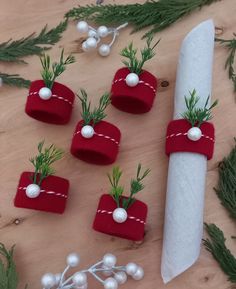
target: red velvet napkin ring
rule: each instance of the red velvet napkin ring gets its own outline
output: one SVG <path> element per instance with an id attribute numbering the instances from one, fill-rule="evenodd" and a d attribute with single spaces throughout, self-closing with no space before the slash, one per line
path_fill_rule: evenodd
<path id="1" fill-rule="evenodd" d="M 62 214 L 66 208 L 66 204 L 68 196 L 69 186 L 69 180 L 56 176 L 49 176 L 42 181 L 40 188 L 40 195 L 34 198 L 31 198 L 26 195 L 26 189 L 28 185 L 32 184 L 31 178 L 34 173 L 32 172 L 23 172 L 20 178 L 14 202 L 15 207 L 25 208 L 49 212 Z"/>
<path id="2" fill-rule="evenodd" d="M 52 97 L 46 100 L 39 97 L 39 92 L 41 88 L 45 87 L 45 84 L 43 80 L 37 80 L 32 82 L 29 90 L 29 93 L 26 104 L 25 109 L 26 114 L 35 119 L 41 121 L 48 123 L 57 124 L 65 124 L 69 122 L 71 115 L 75 96 L 73 92 L 69 88 L 64 85 L 57 82 L 54 82 L 52 89 Z"/>
<path id="3" fill-rule="evenodd" d="M 191 124 L 185 119 L 177 119 L 179 120 L 174 120 L 170 122 L 167 129 L 166 140 L 166 153 L 168 156 L 172 153 L 177 152 L 190 152 L 202 154 L 206 156 L 209 161 L 213 156 L 214 149 L 215 137 L 214 127 L 212 123 L 206 122 L 202 123 L 200 127 L 200 131 L 195 127 L 192 128 Z"/>
<path id="4" fill-rule="evenodd" d="M 125 80 L 127 76 L 130 72 L 128 68 L 125 67 L 118 70 L 115 75 L 113 81 L 111 91 L 111 100 L 113 105 L 120 110 L 131 113 L 136 114 L 140 114 L 145 113 L 151 110 L 157 90 L 158 81 L 156 77 L 144 69 L 139 76 L 139 82 L 136 86 L 132 87 L 128 86 Z"/>
<path id="5" fill-rule="evenodd" d="M 83 127 L 83 119 L 77 125 L 72 141 L 71 148 L 71 154 L 80 159 L 86 162 L 96 164 L 103 165 L 107 165 L 113 163 L 116 159 L 118 154 L 121 136 L 121 132 L 117 127 L 112 124 L 105 121 L 101 121 L 94 126 L 94 135 L 90 138 L 86 138 L 82 136 L 81 131 Z"/>
<path id="6" fill-rule="evenodd" d="M 128 215 L 127 220 L 123 223 L 119 223 L 115 222 L 112 216 L 114 210 L 117 209 L 117 205 L 113 198 L 109 194 L 105 194 L 101 196 L 98 206 L 93 225 L 93 229 L 102 233 L 103 233 L 135 241 L 141 241 L 144 237 L 144 230 L 146 222 L 147 214 L 148 209 L 146 204 L 138 200 L 135 201 L 127 210 Z"/>

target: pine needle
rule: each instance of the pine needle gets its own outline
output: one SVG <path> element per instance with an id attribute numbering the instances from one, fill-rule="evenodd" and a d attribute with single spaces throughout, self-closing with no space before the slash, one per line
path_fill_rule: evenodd
<path id="1" fill-rule="evenodd" d="M 10 86 L 15 86 L 21 88 L 28 88 L 30 85 L 31 81 L 29 80 L 27 80 L 21 77 L 17 74 L 9 75 L 10 74 L 1 73 L 0 71 L 0 78 L 1 78 L 3 83 Z"/>
<path id="2" fill-rule="evenodd" d="M 109 181 L 111 185 L 110 195 L 112 196 L 117 205 L 117 207 L 120 207 L 120 199 L 123 193 L 124 189 L 124 188 L 119 185 L 119 182 L 122 175 L 122 172 L 119 167 L 113 167 L 112 174 L 113 175 L 107 174 Z"/>
<path id="3" fill-rule="evenodd" d="M 101 5 L 94 5 L 80 6 L 72 9 L 64 16 L 67 18 L 71 18 L 75 20 L 88 20 L 96 23 L 100 25 L 104 25 L 119 24 L 127 22 L 134 27 L 133 32 L 149 27 L 151 29 L 144 36 L 149 36 L 166 28 L 193 11 L 201 8 L 206 5 L 209 5 L 220 0 L 160 0 L 158 1 L 147 1 L 143 4 L 133 4 L 119 5 L 115 4 Z"/>

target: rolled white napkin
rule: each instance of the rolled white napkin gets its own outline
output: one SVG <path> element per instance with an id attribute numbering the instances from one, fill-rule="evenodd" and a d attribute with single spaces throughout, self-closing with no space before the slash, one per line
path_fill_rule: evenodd
<path id="1" fill-rule="evenodd" d="M 203 222 L 204 200 L 205 183 L 207 166 L 207 157 L 198 153 L 179 152 L 170 154 L 169 163 L 166 201 L 164 233 L 161 272 L 164 283 L 167 283 L 193 265 L 199 257 L 203 232 Z M 209 94 L 211 96 L 212 74 L 213 57 L 214 47 L 214 25 L 212 20 L 208 20 L 201 23 L 192 30 L 185 38 L 182 45 L 179 57 L 175 94 L 175 98 L 174 119 L 182 118 L 181 114 L 186 111 L 186 108 L 184 96 L 189 96 L 189 92 L 196 88 L 197 94 L 200 98 L 198 105 L 200 107 L 204 105 Z"/>

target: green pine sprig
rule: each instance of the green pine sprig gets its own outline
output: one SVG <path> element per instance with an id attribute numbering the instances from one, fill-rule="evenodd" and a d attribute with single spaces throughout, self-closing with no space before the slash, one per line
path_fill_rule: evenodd
<path id="1" fill-rule="evenodd" d="M 155 55 L 154 49 L 158 44 L 161 41 L 159 40 L 154 44 L 151 46 L 153 40 L 153 36 L 152 35 L 147 38 L 146 43 L 146 47 L 144 47 L 141 51 L 141 59 L 140 61 L 137 57 L 137 49 L 134 48 L 132 42 L 126 47 L 121 51 L 121 56 L 126 57 L 129 61 L 124 60 L 123 63 L 127 66 L 130 71 L 139 75 L 141 74 L 143 66 L 148 60 L 152 59 Z"/>
<path id="2" fill-rule="evenodd" d="M 112 196 L 117 205 L 117 207 L 120 207 L 120 199 L 124 191 L 124 188 L 118 184 L 122 175 L 122 172 L 119 167 L 113 167 L 112 174 L 107 174 L 111 185 L 110 195 Z"/>
<path id="3" fill-rule="evenodd" d="M 229 70 L 228 71 L 228 78 L 232 80 L 234 88 L 235 93 L 236 91 L 236 73 L 234 67 L 235 63 L 236 45 L 236 35 L 234 32 L 234 38 L 226 40 L 226 39 L 215 38 L 215 41 L 218 42 L 227 49 L 229 53 L 225 63 L 225 69 Z"/>
<path id="4" fill-rule="evenodd" d="M 31 81 L 29 80 L 27 80 L 21 77 L 17 74 L 10 75 L 5 73 L 1 73 L 0 71 L 0 77 L 2 80 L 3 84 L 5 84 L 11 86 L 15 86 L 21 88 L 21 87 L 26 88 L 28 88 L 30 85 Z"/>
<path id="5" fill-rule="evenodd" d="M 197 125 L 199 128 L 204 121 L 208 121 L 212 119 L 212 109 L 218 104 L 218 100 L 214 101 L 212 105 L 208 107 L 209 101 L 210 96 L 208 96 L 204 106 L 205 107 L 201 108 L 197 107 L 197 103 L 198 103 L 200 99 L 197 95 L 197 93 L 195 89 L 191 92 L 190 90 L 190 97 L 185 97 L 185 101 L 187 109 L 182 115 L 182 117 L 191 123 L 192 127 Z"/>
<path id="6" fill-rule="evenodd" d="M 210 239 L 206 238 L 208 239 L 203 240 L 203 243 L 205 247 L 212 255 L 218 263 L 223 271 L 228 277 L 228 280 L 233 283 L 236 283 L 236 258 L 232 255 L 231 251 L 227 248 L 225 242 L 226 240 L 222 231 L 214 224 L 205 224 L 206 231 L 207 231 L 210 237 Z"/>
<path id="7" fill-rule="evenodd" d="M 43 69 L 41 72 L 41 75 L 43 79 L 46 86 L 47 87 L 50 89 L 51 89 L 53 85 L 56 78 L 60 75 L 66 70 L 66 66 L 75 62 L 75 60 L 74 56 L 70 55 L 65 59 L 64 58 L 64 48 L 61 53 L 59 62 L 55 62 L 51 64 L 51 60 L 50 56 L 44 53 L 42 57 L 40 59 Z"/>
<path id="8" fill-rule="evenodd" d="M 143 4 L 128 4 L 124 5 L 120 4 L 94 5 L 80 6 L 72 9 L 66 13 L 65 17 L 74 19 L 75 20 L 80 20 L 82 19 L 91 21 L 101 25 L 121 24 L 127 22 L 134 27 L 133 32 L 146 28 L 151 29 L 144 35 L 147 36 L 160 31 L 168 27 L 177 21 L 195 10 L 200 9 L 205 5 L 209 5 L 220 0 L 161 0 L 157 1 L 151 0 L 153 1 L 147 1 Z"/>
<path id="9" fill-rule="evenodd" d="M 111 102 L 110 95 L 111 94 L 107 93 L 103 94 L 99 101 L 99 105 L 92 110 L 91 107 L 91 103 L 92 102 L 88 101 L 88 97 L 86 91 L 83 89 L 80 90 L 80 96 L 78 93 L 77 95 L 79 99 L 81 102 L 82 107 L 82 111 L 81 115 L 84 122 L 83 125 L 90 125 L 94 126 L 106 117 L 105 110 L 110 103 Z"/>
<path id="10" fill-rule="evenodd" d="M 60 149 L 56 148 L 54 144 L 52 144 L 48 147 L 44 148 L 44 141 L 41 141 L 38 145 L 38 155 L 30 159 L 30 161 L 33 165 L 35 168 L 34 174 L 33 175 L 32 180 L 34 184 L 38 184 L 40 186 L 43 180 L 49 176 L 54 174 L 54 170 L 51 166 L 52 164 L 63 157 L 64 153 L 64 151 Z"/>

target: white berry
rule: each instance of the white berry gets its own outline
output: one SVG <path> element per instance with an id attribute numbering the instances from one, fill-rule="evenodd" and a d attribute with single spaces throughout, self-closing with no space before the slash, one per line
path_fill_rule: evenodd
<path id="1" fill-rule="evenodd" d="M 97 37 L 97 35 L 96 31 L 95 31 L 91 29 L 88 31 L 88 37 L 93 37 L 93 38 Z"/>
<path id="2" fill-rule="evenodd" d="M 86 43 L 86 47 L 87 45 L 88 49 L 95 49 L 97 46 L 97 42 L 95 38 L 91 37 L 90 37 L 85 41 Z"/>
<path id="3" fill-rule="evenodd" d="M 44 288 L 49 289 L 56 285 L 56 279 L 54 275 L 50 273 L 48 273 L 44 275 L 41 280 L 41 283 Z"/>
<path id="4" fill-rule="evenodd" d="M 129 275 L 133 276 L 136 272 L 138 270 L 138 266 L 134 263 L 131 262 L 127 264 L 126 267 L 126 273 Z"/>
<path id="5" fill-rule="evenodd" d="M 97 32 L 100 37 L 102 37 L 102 38 L 107 36 L 109 31 L 108 32 L 108 28 L 105 26 L 100 26 L 99 28 L 98 26 Z"/>
<path id="6" fill-rule="evenodd" d="M 117 260 L 116 256 L 112 255 L 114 254 L 106 253 L 108 254 L 105 254 L 103 258 L 103 262 L 104 266 L 108 268 L 113 268 L 111 267 L 115 266 Z"/>
<path id="7" fill-rule="evenodd" d="M 88 48 L 87 44 L 85 40 L 82 44 L 82 49 L 85 53 L 86 52 L 89 50 L 89 46 Z"/>
<path id="8" fill-rule="evenodd" d="M 94 133 L 94 129 L 93 127 L 89 125 L 86 125 L 82 127 L 81 131 L 81 135 L 85 138 L 92 138 L 95 132 Z"/>
<path id="9" fill-rule="evenodd" d="M 56 285 L 58 285 L 60 283 L 61 277 L 62 276 L 61 273 L 57 273 L 56 275 L 55 273 L 55 277 Z"/>
<path id="10" fill-rule="evenodd" d="M 134 280 L 141 280 L 144 276 L 144 271 L 142 267 L 140 267 L 139 265 L 137 270 L 132 276 Z"/>
<path id="11" fill-rule="evenodd" d="M 88 32 L 89 27 L 87 22 L 85 21 L 79 21 L 77 24 L 77 29 L 80 33 L 84 33 Z"/>
<path id="12" fill-rule="evenodd" d="M 118 284 L 116 280 L 114 278 L 111 277 L 107 278 L 104 282 L 104 289 L 116 289 L 118 288 Z"/>
<path id="13" fill-rule="evenodd" d="M 79 263 L 80 259 L 79 255 L 75 253 L 72 253 L 68 255 L 67 258 L 67 265 L 71 267 L 76 267 Z"/>
<path id="14" fill-rule="evenodd" d="M 27 186 L 26 189 L 26 193 L 27 197 L 32 198 L 37 198 L 40 194 L 40 190 L 41 190 L 39 186 L 36 184 L 31 184 Z"/>
<path id="15" fill-rule="evenodd" d="M 46 100 L 50 99 L 52 95 L 52 91 L 47 87 L 42 87 L 39 91 L 39 97 L 44 100 Z"/>
<path id="16" fill-rule="evenodd" d="M 115 273 L 114 277 L 119 284 L 124 284 L 127 280 L 127 276 L 125 272 L 121 271 L 116 273 Z"/>
<path id="17" fill-rule="evenodd" d="M 72 280 L 74 284 L 78 286 L 82 286 L 86 284 L 87 282 L 87 275 L 83 272 L 78 272 L 73 275 L 73 279 Z"/>
<path id="18" fill-rule="evenodd" d="M 196 127 L 193 127 L 189 129 L 187 133 L 187 136 L 190 140 L 194 141 L 198 141 L 202 136 L 202 132 L 200 128 Z"/>
<path id="19" fill-rule="evenodd" d="M 99 47 L 98 51 L 101 56 L 105 56 L 104 57 L 109 55 L 110 54 L 110 50 L 111 50 L 109 45 L 105 44 L 103 44 Z"/>
<path id="20" fill-rule="evenodd" d="M 127 220 L 128 214 L 127 216 L 127 211 L 123 208 L 116 208 L 113 212 L 112 217 L 113 215 L 113 220 L 118 223 L 123 223 Z"/>
<path id="21" fill-rule="evenodd" d="M 139 76 L 135 73 L 129 73 L 126 77 L 126 78 L 125 80 L 127 85 L 131 87 L 135 87 L 139 82 Z"/>

